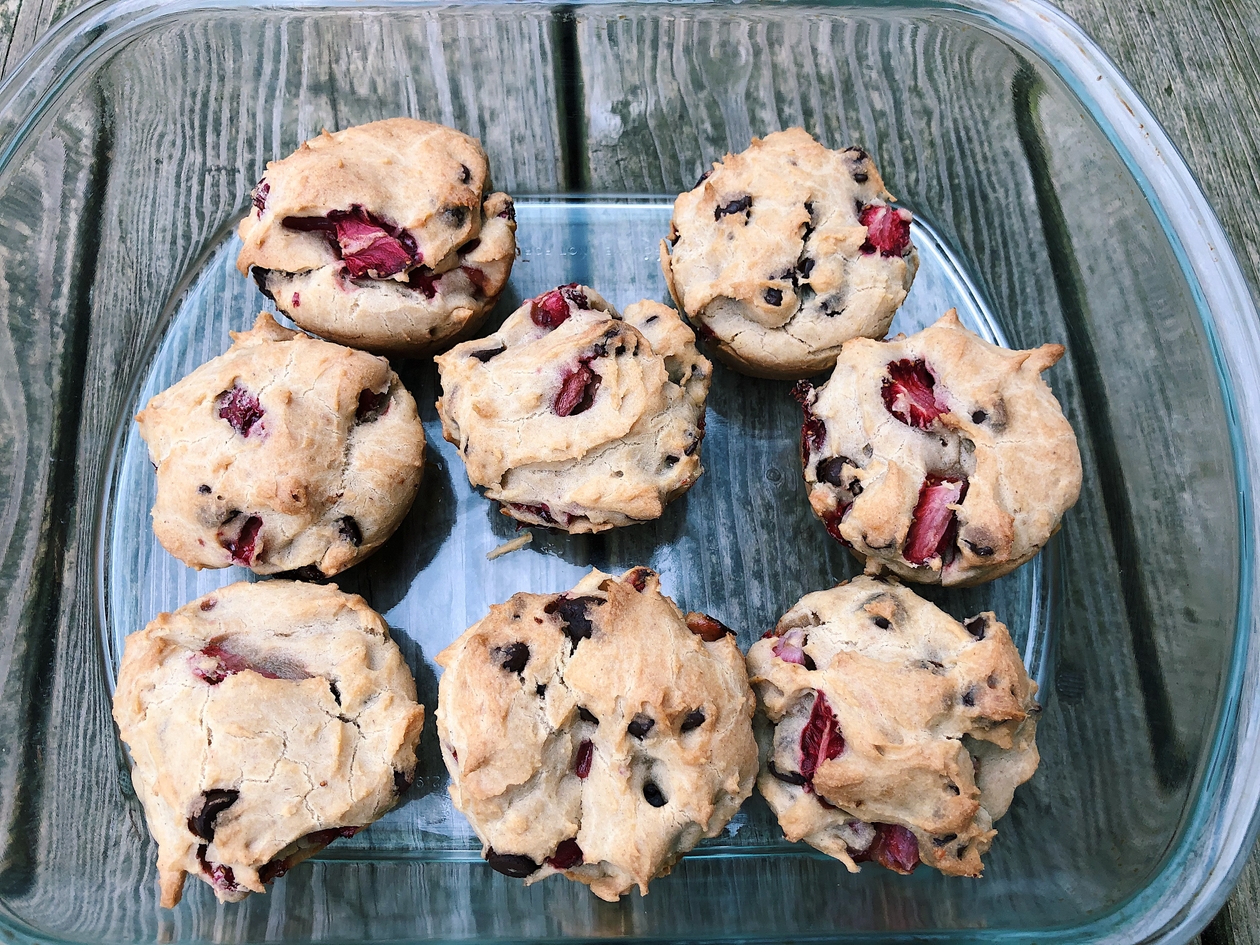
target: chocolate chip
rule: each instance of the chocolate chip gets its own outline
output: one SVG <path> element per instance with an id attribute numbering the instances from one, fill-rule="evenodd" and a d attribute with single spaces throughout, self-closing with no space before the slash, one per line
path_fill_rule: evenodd
<path id="1" fill-rule="evenodd" d="M 269 289 L 267 285 L 267 279 L 270 274 L 271 270 L 256 266 L 251 268 L 251 275 L 260 292 L 269 300 L 273 302 L 276 301 L 274 295 Z"/>
<path id="2" fill-rule="evenodd" d="M 781 290 L 776 288 L 767 288 L 763 293 L 763 297 L 766 303 L 770 305 L 777 306 L 781 305 L 783 300 L 783 294 Z"/>
<path id="3" fill-rule="evenodd" d="M 681 731 L 685 733 L 700 727 L 704 722 L 706 718 L 704 711 L 701 709 L 695 709 L 688 713 L 682 722 Z"/>
<path id="4" fill-rule="evenodd" d="M 477 351 L 471 352 L 470 356 L 475 358 L 484 363 L 485 363 L 506 350 L 506 346 L 500 345 L 498 347 L 492 348 L 488 348 Z"/>
<path id="5" fill-rule="evenodd" d="M 749 210 L 752 204 L 752 200 L 751 196 L 746 195 L 724 205 L 718 205 L 715 209 L 715 220 L 720 220 L 723 216 L 741 213 Z"/>
<path id="6" fill-rule="evenodd" d="M 658 785 L 654 782 L 648 779 L 643 786 L 643 795 L 648 804 L 655 808 L 660 808 L 666 804 L 666 800 Z"/>
<path id="7" fill-rule="evenodd" d="M 874 620 L 875 625 L 880 629 L 887 630 L 891 628 L 891 622 L 886 618 L 882 616 L 877 616 Z"/>
<path id="8" fill-rule="evenodd" d="M 467 184 L 471 181 L 472 177 L 471 170 L 465 165 L 461 164 L 460 183 Z"/>
<path id="9" fill-rule="evenodd" d="M 590 597 L 569 598 L 562 595 L 544 607 L 544 613 L 558 613 L 562 622 L 562 631 L 571 643 L 571 652 L 575 649 L 580 641 L 591 637 L 594 629 L 587 614 L 590 606 L 604 603 L 601 599 Z"/>
<path id="10" fill-rule="evenodd" d="M 807 782 L 807 780 L 801 773 L 788 771 L 786 772 L 777 770 L 772 760 L 767 765 L 767 769 L 772 776 L 785 783 L 798 786 L 804 786 Z"/>
<path id="11" fill-rule="evenodd" d="M 598 725 L 599 721 L 597 717 L 586 708 L 579 705 L 578 710 L 579 717 L 582 721 Z"/>
<path id="12" fill-rule="evenodd" d="M 972 422 L 976 424 L 983 424 L 988 418 L 988 414 L 983 410 L 975 410 L 971 416 Z"/>
<path id="13" fill-rule="evenodd" d="M 637 739 L 643 739 L 651 730 L 654 726 L 655 720 L 641 713 L 636 715 L 627 727 L 627 734 Z"/>
<path id="14" fill-rule="evenodd" d="M 810 258 L 803 258 L 798 263 L 796 269 L 802 279 L 808 279 L 815 265 L 815 261 Z"/>
<path id="15" fill-rule="evenodd" d="M 541 698 L 545 697 L 547 686 L 544 684 L 536 684 L 536 695 Z"/>
<path id="16" fill-rule="evenodd" d="M 213 841 L 215 833 L 215 824 L 217 817 L 239 799 L 239 791 L 232 789 L 212 789 L 202 792 L 199 808 L 188 819 L 187 825 L 190 832 L 209 843 Z"/>
<path id="17" fill-rule="evenodd" d="M 940 847 L 952 842 L 957 839 L 957 834 L 952 833 L 938 837 L 933 837 L 932 840 L 933 845 Z"/>
<path id="18" fill-rule="evenodd" d="M 338 687 L 335 681 L 329 680 L 329 685 L 330 691 L 337 705 L 341 706 L 341 695 Z"/>
<path id="19" fill-rule="evenodd" d="M 441 214 L 444 223 L 451 227 L 458 228 L 463 226 L 466 222 L 468 218 L 468 208 L 460 206 L 445 207 Z"/>
<path id="20" fill-rule="evenodd" d="M 338 521 L 338 533 L 340 538 L 351 543 L 355 547 L 359 547 L 362 543 L 362 532 L 357 522 L 353 517 L 345 516 Z"/>
<path id="21" fill-rule="evenodd" d="M 983 545 L 977 545 L 971 541 L 965 540 L 968 546 L 975 555 L 982 557 L 988 557 L 994 555 L 994 550 L 991 546 Z"/>
<path id="22" fill-rule="evenodd" d="M 313 583 L 321 583 L 328 578 L 316 565 L 310 564 L 275 575 L 281 578 Z"/>
<path id="23" fill-rule="evenodd" d="M 522 673 L 530 657 L 530 649 L 526 643 L 518 641 L 507 646 L 493 648 L 491 652 L 492 656 L 499 664 L 502 670 L 512 673 Z"/>
<path id="24" fill-rule="evenodd" d="M 485 859 L 492 869 L 504 875 L 514 878 L 524 878 L 539 870 L 539 865 L 525 855 L 501 854 L 490 848 L 485 855 Z"/>
<path id="25" fill-rule="evenodd" d="M 210 486 L 205 484 L 203 484 L 198 486 L 198 493 L 203 495 L 210 494 L 212 490 Z"/>
<path id="26" fill-rule="evenodd" d="M 964 621 L 963 626 L 976 640 L 983 640 L 988 626 L 988 617 L 982 614 L 970 618 Z"/>
<path id="27" fill-rule="evenodd" d="M 975 705 L 975 696 L 976 690 L 974 687 L 968 690 L 962 697 L 961 701 L 965 706 L 972 707 Z"/>
<path id="28" fill-rule="evenodd" d="M 844 457 L 830 457 L 819 462 L 816 467 L 816 476 L 818 480 L 839 488 L 843 486 L 843 469 L 846 464 L 852 465 L 851 461 Z"/>
<path id="29" fill-rule="evenodd" d="M 696 189 L 708 179 L 713 173 L 713 167 L 707 170 L 701 175 L 692 189 Z"/>

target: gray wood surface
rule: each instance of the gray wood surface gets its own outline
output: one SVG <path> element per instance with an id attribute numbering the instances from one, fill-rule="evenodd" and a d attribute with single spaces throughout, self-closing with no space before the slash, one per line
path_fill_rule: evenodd
<path id="1" fill-rule="evenodd" d="M 1188 5 L 1176 0 L 1057 0 L 1112 57 L 1156 115 L 1197 176 L 1224 225 L 1255 295 L 1260 298 L 1260 140 L 1260 6 L 1243 0 L 1196 0 Z M 11 72 L 43 31 L 77 5 L 76 0 L 0 0 L 0 75 Z M 1260 859 L 1254 853 L 1237 891 L 1199 940 L 1205 945 L 1260 942 Z M 599 163 L 588 160 L 583 169 L 568 168 L 569 179 L 591 174 L 591 166 L 611 167 L 626 180 L 667 184 L 693 175 L 699 168 L 688 166 L 681 147 L 673 156 L 599 153 Z M 720 114 L 708 125 L 714 136 L 685 148 L 685 153 L 716 153 L 738 143 L 739 121 Z M 558 155 L 545 153 L 542 168 L 520 168 L 520 178 L 546 184 L 560 176 Z M 537 155 L 539 143 L 502 141 L 497 150 Z M 493 136 L 493 93 L 481 93 L 487 105 L 483 137 Z M 240 191 L 240 181 L 223 181 L 227 200 Z M 889 176 L 914 177 L 916 168 L 894 168 Z M 801 91 L 801 115 L 808 119 L 809 95 Z M 308 128 L 283 130 L 286 139 L 308 132 Z M 656 116 L 662 130 L 670 126 L 669 114 Z M 835 128 L 836 141 L 843 139 L 849 129 Z M 355 62 L 336 63 L 337 68 L 354 69 Z M 65 183 L 66 195 L 74 194 L 73 182 Z M 498 182 L 509 189 L 515 181 L 506 178 Z M 5 818 L 4 799 L 0 797 L 0 819 Z M 84 563 L 66 561 L 67 571 Z M 1088 726 L 1083 718 L 1072 725 Z"/>

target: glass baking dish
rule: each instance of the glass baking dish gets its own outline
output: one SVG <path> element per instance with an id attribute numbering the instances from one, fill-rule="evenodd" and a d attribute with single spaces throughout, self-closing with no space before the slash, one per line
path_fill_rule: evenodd
<path id="1" fill-rule="evenodd" d="M 86 8 L 51 31 L 0 92 L 0 942 L 141 942 L 642 940 L 1186 941 L 1221 905 L 1253 844 L 1259 780 L 1253 483 L 1259 470 L 1257 314 L 1218 224 L 1179 157 L 1112 65 L 1068 19 L 1033 0 L 903 4 L 736 3 L 448 4 L 104 2 Z M 832 148 L 858 142 L 873 153 L 889 187 L 914 214 L 923 268 L 893 329 L 913 331 L 952 306 L 986 337 L 1015 346 L 1062 341 L 1069 354 L 1048 376 L 1080 438 L 1085 474 L 1081 500 L 1040 559 L 983 588 L 926 593 L 958 618 L 991 607 L 1009 624 L 1042 691 L 1041 770 L 1018 794 L 978 882 L 866 869 L 859 875 L 782 837 L 759 797 L 650 890 L 609 905 L 559 878 L 526 889 L 488 869 L 464 820 L 452 810 L 429 716 L 417 784 L 387 817 L 239 905 L 220 906 L 199 882 L 172 913 L 157 907 L 154 855 L 108 710 L 122 638 L 154 617 L 244 573 L 190 571 L 160 549 L 148 525 L 153 477 L 130 418 L 150 395 L 224 348 L 265 301 L 235 270 L 235 225 L 265 164 L 317 133 L 399 113 L 446 122 L 484 141 L 498 187 L 517 196 L 521 255 L 497 315 L 558 282 L 589 281 L 617 305 L 666 295 L 656 258 L 674 197 L 718 157 L 759 135 L 801 123 Z M 436 371 L 427 360 L 395 365 L 419 401 L 431 447 L 420 498 L 398 534 L 372 559 L 337 578 L 387 616 L 431 711 L 437 695 L 435 654 L 493 603 L 517 591 L 562 591 L 587 569 L 653 565 L 682 607 L 713 612 L 749 644 L 801 595 L 852 575 L 856 566 L 809 514 L 799 476 L 799 413 L 784 384 L 715 372 L 701 481 L 657 522 L 590 538 L 535 531 L 529 548 L 489 562 L 484 553 L 514 535 L 512 524 L 471 488 L 435 417 Z"/>

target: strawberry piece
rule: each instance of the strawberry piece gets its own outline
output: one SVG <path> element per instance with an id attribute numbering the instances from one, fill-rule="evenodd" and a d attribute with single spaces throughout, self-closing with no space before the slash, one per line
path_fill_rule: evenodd
<path id="1" fill-rule="evenodd" d="M 947 479 L 929 475 L 923 483 L 906 538 L 903 556 L 911 565 L 924 566 L 938 556 L 944 560 L 953 547 L 957 531 L 956 512 L 949 506 L 961 504 L 966 492 L 968 482 L 964 479 Z"/>
<path id="2" fill-rule="evenodd" d="M 347 270 L 352 278 L 370 277 L 385 278 L 404 271 L 423 259 L 412 236 L 404 229 L 393 225 L 356 204 L 348 210 L 334 210 L 321 217 L 284 217 L 281 226 L 298 231 L 322 233 L 337 256 L 345 262 Z"/>
<path id="3" fill-rule="evenodd" d="M 225 892 L 235 892 L 239 888 L 235 880 L 233 870 L 229 866 L 213 863 L 206 859 L 207 844 L 202 844 L 198 846 L 196 855 L 198 862 L 202 869 L 209 878 L 214 887 Z"/>
<path id="4" fill-rule="evenodd" d="M 878 823 L 873 825 L 876 831 L 875 839 L 867 850 L 853 854 L 853 859 L 859 862 L 869 860 L 873 860 L 886 868 L 903 875 L 910 875 L 920 862 L 918 842 L 914 834 L 908 828 L 896 824 Z"/>
<path id="5" fill-rule="evenodd" d="M 804 630 L 798 627 L 789 630 L 778 639 L 772 649 L 773 654 L 784 661 L 800 665 L 805 665 L 808 658 L 803 649 L 806 642 L 806 635 Z"/>
<path id="6" fill-rule="evenodd" d="M 582 864 L 584 860 L 583 852 L 574 837 L 563 841 L 558 845 L 554 854 L 545 860 L 547 864 L 558 870 L 567 870 Z"/>
<path id="7" fill-rule="evenodd" d="M 887 206 L 868 205 L 859 212 L 859 222 L 867 228 L 867 239 L 860 248 L 861 253 L 868 255 L 878 252 L 883 256 L 903 256 L 910 244 L 910 224 L 912 217 L 908 211 Z"/>
<path id="8" fill-rule="evenodd" d="M 844 748 L 844 741 L 835 716 L 828 703 L 824 694 L 820 691 L 816 696 L 809 718 L 801 737 L 801 757 L 800 774 L 810 783 L 818 767 L 825 760 L 831 760 L 839 756 Z"/>
<path id="9" fill-rule="evenodd" d="M 352 277 L 357 278 L 371 274 L 378 278 L 385 278 L 405 270 L 412 263 L 412 256 L 402 242 L 382 228 L 364 220 L 351 217 L 337 222 L 335 234 L 342 251 L 342 257 Z"/>
<path id="10" fill-rule="evenodd" d="M 802 380 L 795 383 L 790 395 L 800 403 L 804 414 L 801 438 L 801 446 L 802 464 L 807 466 L 810 454 L 821 450 L 826 437 L 825 422 L 813 413 L 811 408 L 816 398 L 816 390 L 810 382 Z"/>
<path id="11" fill-rule="evenodd" d="M 218 417 L 227 420 L 237 433 L 245 437 L 249 436 L 257 425 L 260 436 L 264 429 L 259 424 L 265 412 L 256 396 L 238 384 L 234 384 L 232 388 L 221 393 L 217 399 Z"/>
<path id="12" fill-rule="evenodd" d="M 584 779 L 588 777 L 591 768 L 593 757 L 593 745 L 592 741 L 588 739 L 583 739 L 579 745 L 575 761 L 575 773 L 579 779 Z"/>
<path id="13" fill-rule="evenodd" d="M 437 293 L 436 283 L 442 278 L 425 267 L 418 267 L 409 272 L 407 285 L 411 288 L 420 291 L 426 298 L 433 299 Z"/>
<path id="14" fill-rule="evenodd" d="M 570 309 L 560 287 L 546 293 L 536 298 L 531 301 L 531 320 L 540 327 L 553 330 L 565 322 L 570 317 Z"/>
<path id="15" fill-rule="evenodd" d="M 488 277 L 486 273 L 477 268 L 465 265 L 460 267 L 465 274 L 478 291 L 485 293 L 488 282 Z"/>
<path id="16" fill-rule="evenodd" d="M 580 363 L 576 370 L 565 375 L 562 381 L 561 388 L 555 399 L 553 406 L 554 411 L 558 416 L 565 417 L 582 413 L 591 407 L 602 378 L 585 363 Z"/>
<path id="17" fill-rule="evenodd" d="M 235 534 L 228 534 L 220 533 L 219 538 L 221 544 L 230 554 L 232 562 L 248 567 L 253 563 L 257 550 L 256 545 L 258 536 L 263 520 L 257 516 L 249 516 Z"/>
<path id="18" fill-rule="evenodd" d="M 715 642 L 726 635 L 733 635 L 733 631 L 717 620 L 709 615 L 697 612 L 689 612 L 685 619 L 688 629 L 706 642 Z"/>
<path id="19" fill-rule="evenodd" d="M 882 397 L 887 410 L 901 422 L 919 429 L 927 428 L 942 414 L 948 412 L 949 408 L 938 400 L 935 390 L 935 378 L 922 359 L 911 361 L 907 359 L 889 363 L 887 367 L 888 375 L 882 385 Z"/>

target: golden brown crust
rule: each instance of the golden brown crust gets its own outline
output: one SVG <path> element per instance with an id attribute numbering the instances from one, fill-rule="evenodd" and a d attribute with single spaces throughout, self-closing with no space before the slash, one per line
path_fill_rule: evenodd
<path id="1" fill-rule="evenodd" d="M 242 274 L 252 273 L 282 312 L 306 329 L 335 341 L 371 350 L 417 356 L 442 348 L 476 330 L 502 291 L 515 258 L 515 219 L 510 196 L 491 192 L 487 157 L 476 139 L 444 126 L 407 118 L 395 118 L 320 134 L 283 160 L 270 162 L 255 192 L 255 206 L 238 227 L 243 246 L 236 263 Z M 354 276 L 325 234 L 304 224 L 286 225 L 285 220 L 317 220 L 358 208 L 413 239 L 416 256 L 399 272 Z"/>
<path id="2" fill-rule="evenodd" d="M 220 901 L 238 901 L 261 890 L 283 860 L 286 867 L 316 852 L 332 838 L 322 832 L 367 826 L 397 802 L 397 786 L 412 781 L 424 711 L 417 703 L 414 681 L 382 619 L 358 596 L 341 593 L 336 587 L 274 581 L 232 584 L 157 618 L 144 629 L 127 637 L 114 700 L 114 717 L 133 760 L 132 779 L 157 845 L 163 907 L 178 904 L 187 873 L 212 885 Z"/>
<path id="3" fill-rule="evenodd" d="M 1017 785 L 1031 777 L 1037 766 L 1035 685 L 1029 678 L 1005 627 L 991 612 L 967 620 L 966 627 L 901 585 L 864 576 L 826 591 L 809 594 L 782 617 L 773 634 L 753 645 L 747 656 L 750 676 L 769 723 L 759 734 L 764 756 L 758 787 L 776 812 L 790 841 L 803 839 L 856 870 L 855 857 L 869 856 L 875 825 L 897 825 L 914 833 L 920 860 L 950 875 L 979 876 L 982 856 L 996 834 L 991 825 L 1007 811 Z M 803 733 L 818 693 L 823 695 L 844 747 L 832 757 L 820 758 L 810 778 L 799 777 L 812 766 L 803 749 Z M 820 796 L 837 809 L 823 807 Z"/>
<path id="4" fill-rule="evenodd" d="M 890 253 L 871 250 L 868 228 L 858 217 L 871 208 L 894 214 L 908 227 L 909 212 L 889 207 L 892 200 L 868 154 L 856 147 L 837 152 L 825 148 L 799 127 L 757 138 L 745 152 L 727 156 L 692 190 L 675 200 L 670 241 L 661 241 L 660 260 L 672 297 L 727 364 L 744 373 L 771 378 L 803 378 L 832 367 L 843 342 L 856 336 L 882 338 L 912 283 L 919 259 L 910 242 Z"/>
<path id="5" fill-rule="evenodd" d="M 315 566 L 324 575 L 335 574 L 369 555 L 391 535 L 410 508 L 420 482 L 426 441 L 414 401 L 385 359 L 290 331 L 262 312 L 251 331 L 233 333 L 233 346 L 153 398 L 136 419 L 156 470 L 158 491 L 153 511 L 154 534 L 170 553 L 198 570 L 240 564 L 265 575 Z M 239 396 L 236 419 L 222 416 L 232 396 Z M 365 411 L 363 396 L 381 403 Z"/>
<path id="6" fill-rule="evenodd" d="M 688 489 L 701 474 L 700 444 L 712 365 L 696 350 L 693 334 L 670 307 L 649 301 L 632 304 L 622 317 L 590 287 L 572 285 L 544 294 L 564 320 L 552 329 L 533 320 L 536 300 L 525 302 L 494 335 L 464 343 L 437 358 L 443 391 L 437 405 L 446 439 L 459 447 L 470 481 L 502 504 L 503 512 L 525 523 L 558 527 L 571 533 L 594 532 L 658 518 L 668 503 Z M 594 387 L 588 403 L 563 415 L 558 412 L 564 386 L 581 370 L 589 370 Z"/>
<path id="7" fill-rule="evenodd" d="M 733 635 L 722 634 L 710 642 L 693 631 L 672 601 L 660 594 L 658 577 L 647 568 L 636 568 L 617 578 L 594 571 L 565 595 L 517 594 L 471 628 L 436 658 L 443 667 L 436 718 L 443 755 L 451 774 L 450 796 L 483 841 L 483 854 L 499 870 L 512 867 L 530 883 L 560 870 L 611 902 L 636 885 L 642 892 L 703 837 L 718 834 L 751 791 L 757 765 L 751 724 L 754 701 Z M 567 840 L 576 840 L 583 856 L 580 866 L 548 863 Z M 582 756 L 588 773 L 577 773 Z"/>
<path id="8" fill-rule="evenodd" d="M 1059 527 L 1063 513 L 1079 498 L 1082 466 L 1075 436 L 1050 388 L 1039 375 L 1062 357 L 1064 348 L 1053 344 L 1026 351 L 998 348 L 965 329 L 952 309 L 931 326 L 914 335 L 881 342 L 859 339 L 846 343 L 829 382 L 804 396 L 807 414 L 826 426 L 821 441 L 807 430 L 804 472 L 811 507 L 835 537 L 842 538 L 873 574 L 889 571 L 910 582 L 973 585 L 1007 573 L 1035 556 Z M 939 547 L 924 553 L 911 534 L 931 481 L 964 484 L 961 500 L 947 502 L 956 519 Z M 898 394 L 892 374 L 896 364 L 904 371 L 928 371 L 935 383 L 926 399 L 935 398 L 939 416 L 922 426 L 898 418 L 891 410 L 910 415 L 904 401 L 889 404 Z"/>

